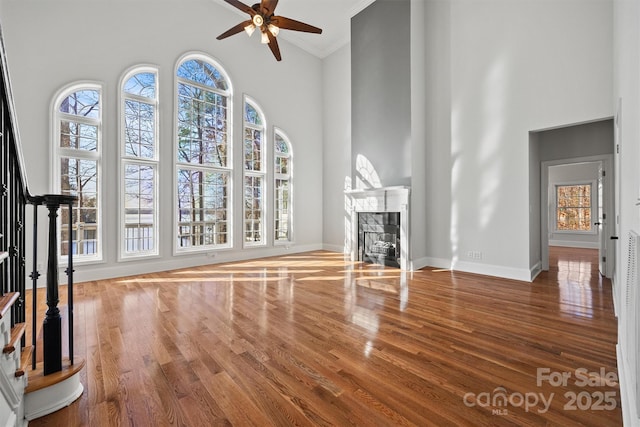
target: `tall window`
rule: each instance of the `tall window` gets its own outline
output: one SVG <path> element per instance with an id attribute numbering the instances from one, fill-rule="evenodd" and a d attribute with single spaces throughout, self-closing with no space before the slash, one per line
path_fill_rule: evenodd
<path id="1" fill-rule="evenodd" d="M 265 243 L 264 223 L 265 211 L 264 188 L 265 184 L 266 166 L 264 161 L 265 141 L 265 122 L 264 117 L 255 103 L 245 97 L 244 110 L 244 239 L 245 245 L 261 245 Z"/>
<path id="2" fill-rule="evenodd" d="M 280 130 L 276 129 L 274 141 L 274 177 L 275 181 L 274 190 L 274 217 L 275 243 L 281 243 L 290 242 L 292 238 L 291 201 L 291 170 L 292 162 L 291 147 L 287 138 Z"/>
<path id="3" fill-rule="evenodd" d="M 588 232 L 592 230 L 592 184 L 579 184 L 575 185 L 556 185 L 556 230 L 561 231 L 584 232 Z"/>
<path id="4" fill-rule="evenodd" d="M 158 241 L 157 218 L 158 213 L 157 186 L 158 157 L 157 150 L 157 111 L 158 107 L 157 90 L 157 71 L 151 68 L 139 68 L 126 74 L 123 80 L 121 90 L 121 156 L 122 177 L 121 247 L 120 252 L 122 258 L 158 254 Z"/>
<path id="5" fill-rule="evenodd" d="M 56 186 L 62 194 L 78 197 L 72 208 L 72 226 L 69 230 L 69 213 L 67 209 L 61 209 L 60 244 L 59 255 L 68 256 L 68 243 L 71 239 L 71 250 L 77 260 L 97 260 L 101 258 L 101 226 L 100 217 L 101 205 L 100 178 L 101 156 L 101 117 L 102 107 L 100 86 L 93 83 L 73 86 L 61 93 L 56 99 L 54 117 L 55 132 L 54 181 Z"/>
<path id="6" fill-rule="evenodd" d="M 177 195 L 177 237 L 176 246 L 178 251 L 224 247 L 231 247 L 231 212 L 230 193 L 232 163 L 230 157 L 231 152 L 230 119 L 231 89 L 229 81 L 221 68 L 208 59 L 200 56 L 185 59 L 179 65 L 177 71 L 177 134 L 176 157 Z"/>

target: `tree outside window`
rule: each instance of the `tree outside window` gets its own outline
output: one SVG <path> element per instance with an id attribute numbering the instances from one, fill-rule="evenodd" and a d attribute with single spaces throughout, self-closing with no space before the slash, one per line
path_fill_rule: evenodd
<path id="1" fill-rule="evenodd" d="M 266 172 L 266 165 L 263 161 L 265 148 L 265 121 L 264 116 L 257 104 L 245 97 L 244 110 L 244 231 L 244 245 L 265 245 L 265 235 L 264 231 L 265 221 L 264 189 Z"/>
<path id="2" fill-rule="evenodd" d="M 100 155 L 101 125 L 101 89 L 93 84 L 80 87 L 74 87 L 64 92 L 59 98 L 55 112 L 57 131 L 56 140 L 57 166 L 56 171 L 60 192 L 65 195 L 72 195 L 77 197 L 72 209 L 71 228 L 69 226 L 69 210 L 61 209 L 60 220 L 61 237 L 59 251 L 60 255 L 65 256 L 69 254 L 68 243 L 71 242 L 71 250 L 78 260 L 99 258 L 101 245 L 100 236 L 100 192 L 99 173 L 101 159 Z"/>
<path id="3" fill-rule="evenodd" d="M 157 171 L 159 165 L 157 151 L 157 112 L 158 108 L 157 87 L 157 70 L 151 67 L 140 67 L 126 74 L 121 87 L 121 187 L 122 207 L 121 218 L 120 255 L 124 258 L 129 257 L 152 256 L 158 254 L 158 228 Z"/>
<path id="4" fill-rule="evenodd" d="M 277 128 L 274 133 L 274 218 L 274 238 L 276 243 L 287 243 L 292 241 L 291 200 L 292 196 L 291 191 L 291 162 L 292 160 L 290 143 L 283 133 Z"/>
<path id="5" fill-rule="evenodd" d="M 231 146 L 229 136 L 229 106 L 231 93 L 226 79 L 219 69 L 203 58 L 184 60 L 177 69 L 177 122 L 178 126 L 176 159 L 177 163 L 177 237 L 176 245 L 179 250 L 209 247 L 228 247 L 230 243 L 230 200 L 231 168 L 229 156 Z"/>
<path id="6" fill-rule="evenodd" d="M 592 188 L 591 184 L 578 184 L 576 185 L 560 185 L 556 186 L 556 230 L 561 231 L 588 232 L 592 230 Z"/>

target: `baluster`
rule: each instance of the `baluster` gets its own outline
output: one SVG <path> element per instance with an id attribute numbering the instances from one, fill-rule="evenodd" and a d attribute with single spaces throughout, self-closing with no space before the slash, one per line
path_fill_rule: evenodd
<path id="1" fill-rule="evenodd" d="M 36 370 L 36 360 L 37 328 L 37 283 L 41 273 L 38 270 L 37 260 L 38 224 L 38 208 L 42 203 L 41 198 L 36 198 L 32 201 L 33 207 L 33 252 L 32 273 L 29 275 L 32 280 L 32 361 L 32 369 Z"/>
<path id="2" fill-rule="evenodd" d="M 68 322 L 69 344 L 69 351 L 70 365 L 74 365 L 74 341 L 73 337 L 74 333 L 73 300 L 73 255 L 71 233 L 73 222 L 73 202 L 69 202 L 68 205 L 69 212 L 68 225 L 69 234 L 68 245 L 68 266 L 66 270 L 68 287 Z"/>

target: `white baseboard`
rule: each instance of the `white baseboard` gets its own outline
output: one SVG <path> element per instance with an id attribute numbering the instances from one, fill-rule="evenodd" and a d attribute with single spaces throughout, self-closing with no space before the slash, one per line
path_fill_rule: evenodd
<path id="1" fill-rule="evenodd" d="M 418 260 L 414 260 L 413 265 L 414 266 L 413 270 L 418 270 L 427 267 L 432 267 L 440 269 L 451 269 L 452 264 L 451 260 L 444 259 L 440 258 L 429 257 L 425 257 Z"/>
<path id="2" fill-rule="evenodd" d="M 520 269 L 509 267 L 463 261 L 459 261 L 453 264 L 453 270 L 502 278 L 507 279 L 529 282 L 531 281 L 531 272 L 527 269 Z"/>
<path id="3" fill-rule="evenodd" d="M 210 252 L 195 253 L 135 262 L 122 262 L 114 264 L 91 264 L 83 265 L 77 262 L 74 266 L 74 283 L 115 278 L 185 268 L 229 262 L 235 262 L 274 256 L 312 251 L 323 250 L 322 245 L 294 245 L 288 246 L 276 246 L 268 248 L 257 248 L 235 251 L 219 251 L 212 257 Z M 65 272 L 66 266 L 61 266 L 59 276 L 59 285 L 66 285 L 67 277 Z M 38 282 L 38 287 L 46 287 L 46 274 L 42 274 Z"/>
<path id="4" fill-rule="evenodd" d="M 426 257 L 412 261 L 413 271 L 427 267 L 472 273 L 521 281 L 531 282 L 533 279 L 533 270 L 522 269 L 479 263 L 464 261 L 454 261 L 442 258 Z"/>
<path id="5" fill-rule="evenodd" d="M 347 254 L 346 249 L 344 246 L 339 245 L 327 244 L 323 244 L 322 247 L 323 250 L 334 252 Z"/>
<path id="6" fill-rule="evenodd" d="M 339 245 L 323 244 L 306 245 L 278 246 L 274 247 L 237 251 L 221 251 L 215 253 L 215 257 L 211 257 L 211 253 L 195 253 L 188 256 L 175 256 L 168 259 L 154 259 L 147 262 L 123 262 L 115 264 L 97 264 L 83 265 L 78 263 L 74 265 L 74 283 L 114 278 L 163 271 L 229 262 L 235 262 L 274 256 L 321 250 L 325 250 L 340 253 L 345 253 L 344 247 Z M 540 270 L 538 263 L 530 270 L 465 261 L 453 261 L 448 259 L 431 257 L 421 257 L 410 261 L 410 269 L 414 271 L 427 267 L 439 268 L 516 280 L 530 282 L 536 277 Z M 59 284 L 64 286 L 67 282 L 67 278 L 64 272 L 65 267 L 60 269 Z M 42 274 L 38 281 L 38 288 L 46 287 L 46 274 Z"/>
<path id="7" fill-rule="evenodd" d="M 533 282 L 537 276 L 541 273 L 542 269 L 542 263 L 543 262 L 539 261 L 530 269 L 530 281 Z"/>
<path id="8" fill-rule="evenodd" d="M 429 264 L 429 258 L 425 257 L 424 257 L 419 258 L 410 260 L 410 263 L 409 267 L 411 271 L 415 271 L 428 266 Z"/>
<path id="9" fill-rule="evenodd" d="M 549 246 L 570 247 L 576 248 L 597 249 L 599 248 L 599 242 L 587 242 L 577 241 L 555 240 L 549 240 Z"/>

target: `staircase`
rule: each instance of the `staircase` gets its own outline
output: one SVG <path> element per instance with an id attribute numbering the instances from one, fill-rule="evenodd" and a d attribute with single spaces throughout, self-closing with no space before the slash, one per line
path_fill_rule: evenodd
<path id="1" fill-rule="evenodd" d="M 25 332 L 26 324 L 21 322 L 11 326 L 11 312 L 20 295 L 16 292 L 10 292 L 0 297 L 0 326 L 1 344 L 3 349 L 0 358 L 0 389 L 2 393 L 0 400 L 0 426 L 23 426 L 24 412 L 23 397 L 27 382 L 27 369 L 31 354 L 31 347 L 22 348 L 20 344 Z M 8 257 L 3 252 L 3 261 Z"/>
<path id="2" fill-rule="evenodd" d="M 0 344 L 2 351 L 0 358 L 0 427 L 25 426 L 29 420 L 49 414 L 75 401 L 84 392 L 79 373 L 84 366 L 84 360 L 74 360 L 73 339 L 73 257 L 69 254 L 67 269 L 67 309 L 64 324 L 68 333 L 68 359 L 63 358 L 62 344 L 63 320 L 59 307 L 58 280 L 58 210 L 68 208 L 70 221 L 75 196 L 53 194 L 38 196 L 29 193 L 24 167 L 2 33 L 0 28 L 0 285 Z M 48 255 L 46 289 L 46 301 L 47 310 L 41 326 L 42 342 L 38 341 L 37 315 L 38 311 L 37 290 L 40 274 L 37 269 L 38 208 L 46 207 L 49 213 L 48 236 Z M 32 223 L 33 236 L 31 261 L 33 269 L 30 275 L 33 307 L 31 319 L 27 319 L 25 306 L 27 249 L 26 238 L 26 210 L 29 205 L 33 208 Z M 31 345 L 26 345 L 25 332 L 31 327 Z M 42 360 L 36 360 L 36 354 L 42 355 Z M 68 253 L 73 254 L 69 246 Z"/>

